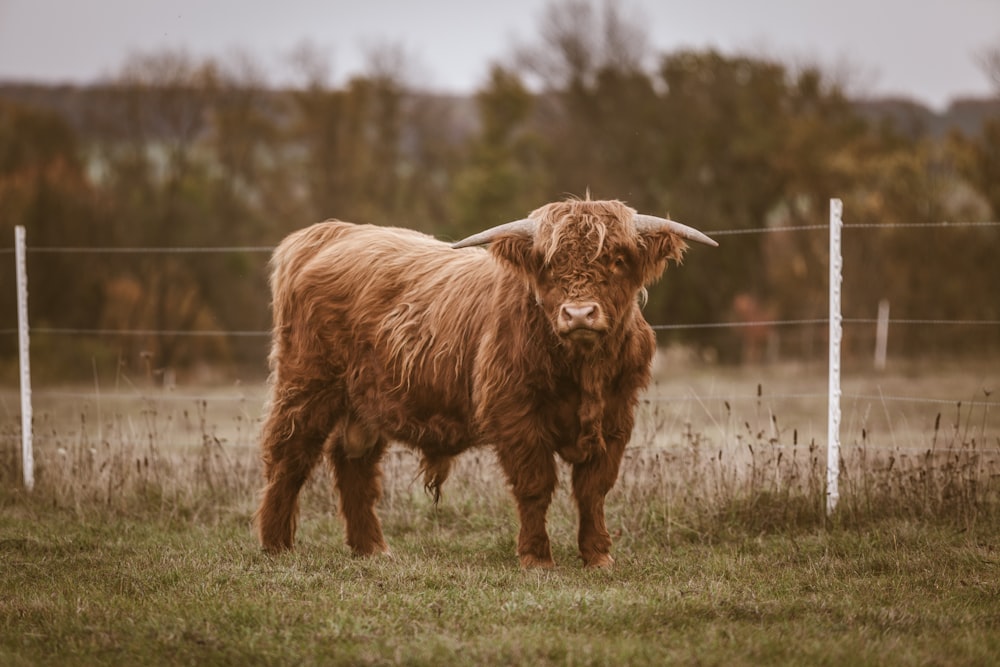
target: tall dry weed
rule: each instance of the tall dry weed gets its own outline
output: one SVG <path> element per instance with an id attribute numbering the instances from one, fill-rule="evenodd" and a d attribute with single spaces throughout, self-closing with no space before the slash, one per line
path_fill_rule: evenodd
<path id="1" fill-rule="evenodd" d="M 680 422 L 663 404 L 651 399 L 641 407 L 637 427 L 609 501 L 609 516 L 618 531 L 661 539 L 715 540 L 731 535 L 822 527 L 829 522 L 854 523 L 889 517 L 952 521 L 965 525 L 996 515 L 1000 505 L 1000 437 L 989 432 L 987 415 L 958 403 L 951 420 L 938 415 L 926 448 L 876 442 L 863 427 L 859 439 L 845 441 L 840 466 L 840 504 L 832 518 L 825 515 L 826 450 L 815 438 L 801 439 L 797 428 L 786 428 L 758 385 L 757 400 L 749 414 L 737 414 L 726 400 L 712 417 L 713 429 L 697 429 L 690 421 Z M 0 430 L 0 497 L 5 504 L 22 502 L 80 512 L 147 513 L 202 521 L 233 514 L 249 519 L 261 481 L 257 446 L 258 420 L 246 416 L 250 409 L 240 410 L 221 423 L 213 418 L 208 401 L 198 400 L 178 408 L 150 399 L 134 410 L 102 411 L 91 406 L 79 410 L 72 424 L 42 415 L 35 427 L 36 487 L 30 494 L 19 491 L 20 465 L 17 424 L 6 421 Z M 416 522 L 447 518 L 458 526 L 513 516 L 509 498 L 491 451 L 478 449 L 458 459 L 439 506 L 423 493 L 417 454 L 395 445 L 386 456 L 382 513 L 388 529 L 406 530 Z M 337 508 L 327 470 L 319 466 L 303 497 L 304 510 L 333 514 Z M 556 514 L 571 514 L 566 469 L 562 469 L 561 499 L 553 506 Z"/>

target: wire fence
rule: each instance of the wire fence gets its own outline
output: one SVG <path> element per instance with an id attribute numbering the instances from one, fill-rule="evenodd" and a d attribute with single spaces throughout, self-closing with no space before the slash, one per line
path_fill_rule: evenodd
<path id="1" fill-rule="evenodd" d="M 189 330 L 167 329 L 102 329 L 43 327 L 31 327 L 33 333 L 49 335 L 94 336 L 131 336 L 226 337 L 265 338 L 271 335 L 271 330 Z M 650 325 L 654 331 L 671 331 L 709 329 L 733 329 L 763 327 L 790 327 L 806 325 L 826 325 L 830 321 L 824 317 L 811 319 L 759 320 L 720 322 L 660 324 Z M 1000 326 L 1000 320 L 932 319 L 899 319 L 889 318 L 886 322 L 891 325 L 923 325 L 988 326 Z M 880 321 L 876 318 L 843 318 L 842 322 L 849 325 L 876 324 Z M 0 335 L 15 335 L 18 330 L 14 328 L 0 329 Z"/>
<path id="2" fill-rule="evenodd" d="M 81 400 L 195 402 L 215 401 L 233 403 L 262 400 L 262 392 L 196 392 L 132 390 L 107 392 L 54 389 L 34 391 L 37 398 L 50 401 L 77 401 Z M 274 248 L 270 246 L 163 247 L 27 247 L 28 255 L 59 254 L 156 255 L 249 253 L 270 254 Z M 66 328 L 54 326 L 31 327 L 31 333 L 59 336 L 121 336 L 134 337 L 155 336 L 268 338 L 270 330 L 225 330 Z M 747 401 L 801 401 L 812 402 L 827 401 L 829 394 L 825 391 L 799 391 L 762 395 L 758 392 L 713 396 L 678 394 L 668 395 L 648 394 L 644 401 L 666 406 L 711 402 L 728 406 Z M 883 405 L 893 403 L 931 406 L 936 409 L 947 405 L 978 409 L 984 412 L 983 425 L 988 411 L 1000 409 L 1000 402 L 990 400 L 991 390 L 986 390 L 985 400 L 962 400 L 949 396 L 921 396 L 845 392 L 842 397 L 848 401 L 864 401 Z M 807 318 L 660 324 L 652 326 L 657 331 L 793 327 L 828 325 L 829 318 Z M 844 223 L 844 230 L 948 228 L 1000 228 L 1000 221 L 970 222 L 942 222 L 883 223 Z M 955 326 L 1000 327 L 1000 319 L 952 319 L 888 318 L 882 323 L 892 326 Z M 749 229 L 712 230 L 710 234 L 718 237 L 828 231 L 830 226 L 823 225 L 777 226 Z M 842 318 L 844 325 L 879 325 L 879 318 Z M 16 335 L 17 328 L 1 328 L 0 335 Z M 925 451 L 927 447 L 896 447 L 901 450 Z M 0 254 L 12 253 L 14 248 L 0 248 Z"/>

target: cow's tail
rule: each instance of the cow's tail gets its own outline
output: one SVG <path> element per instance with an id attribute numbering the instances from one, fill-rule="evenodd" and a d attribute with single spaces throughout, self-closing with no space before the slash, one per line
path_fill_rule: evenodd
<path id="1" fill-rule="evenodd" d="M 302 309 L 301 300 L 297 294 L 297 277 L 303 275 L 303 270 L 308 263 L 318 252 L 336 239 L 349 225 L 332 220 L 315 224 L 292 233 L 283 240 L 273 252 L 269 263 L 272 315 L 273 319 L 272 342 L 270 361 L 272 371 L 276 371 L 276 363 L 279 358 L 291 325 L 295 321 L 296 309 Z"/>
<path id="2" fill-rule="evenodd" d="M 421 462 L 420 466 L 420 470 L 423 476 L 424 489 L 433 496 L 435 504 L 439 502 L 441 495 L 441 488 L 449 475 L 451 466 L 452 458 L 447 456 L 435 457 L 425 456 Z"/>

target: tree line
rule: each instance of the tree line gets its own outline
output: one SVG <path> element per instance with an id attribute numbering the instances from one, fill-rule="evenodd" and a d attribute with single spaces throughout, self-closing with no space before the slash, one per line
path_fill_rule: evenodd
<path id="1" fill-rule="evenodd" d="M 874 223 L 845 237 L 844 316 L 873 318 L 879 298 L 889 298 L 894 317 L 920 319 L 1000 319 L 998 228 L 896 228 L 897 223 L 991 219 L 1000 214 L 1000 116 L 988 118 L 978 132 L 934 136 L 861 113 L 838 80 L 816 66 L 793 66 L 764 57 L 695 49 L 658 53 L 650 49 L 642 27 L 614 8 L 600 12 L 584 1 L 554 3 L 539 22 L 537 39 L 491 67 L 483 85 L 469 98 L 425 94 L 408 79 L 403 56 L 389 48 L 366 71 L 340 84 L 331 83 L 321 54 L 305 48 L 299 54 L 300 86 L 275 88 L 252 58 L 198 59 L 178 51 L 133 55 L 110 82 L 59 94 L 62 106 L 0 96 L 0 235 L 12 240 L 14 225 L 25 225 L 30 247 L 267 247 L 294 229 L 329 218 L 413 228 L 451 239 L 524 215 L 543 203 L 572 195 L 622 199 L 643 212 L 669 216 L 709 232 L 826 224 L 830 197 L 843 198 L 848 222 Z M 95 364 L 141 372 L 206 363 L 263 366 L 267 340 L 250 337 L 182 336 L 184 330 L 264 330 L 269 324 L 265 252 L 236 251 L 218 254 L 78 254 L 33 252 L 29 257 L 32 325 L 41 328 L 154 330 L 149 336 L 35 336 L 35 363 L 52 373 L 89 374 Z M 827 237 L 824 231 L 732 234 L 652 289 L 645 316 L 655 324 L 822 318 L 826 316 Z M 908 355 L 997 352 L 999 337 L 994 329 L 903 327 L 893 333 L 894 352 Z M 740 329 L 662 331 L 661 343 L 677 342 L 727 362 L 751 355 Z M 771 332 L 783 356 L 810 356 L 822 351 L 822 330 L 806 327 Z M 13 279 L 0 292 L 0 330 L 15 327 Z M 0 337 L 0 365 L 12 367 L 17 340 L 7 334 Z M 13 256 L 2 253 L 0 270 L 13 277 Z"/>

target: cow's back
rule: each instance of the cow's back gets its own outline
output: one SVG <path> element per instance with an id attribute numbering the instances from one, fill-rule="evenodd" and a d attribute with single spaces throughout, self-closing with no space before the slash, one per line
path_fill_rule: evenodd
<path id="1" fill-rule="evenodd" d="M 346 400 L 347 407 L 403 440 L 436 427 L 451 432 L 462 422 L 462 437 L 470 433 L 472 370 L 477 349 L 494 310 L 490 305 L 499 282 L 510 279 L 490 254 L 479 249 L 457 251 L 430 237 L 410 230 L 328 221 L 293 233 L 276 249 L 272 262 L 272 283 L 275 329 L 272 364 L 280 374 L 282 363 L 293 358 L 297 371 L 312 373 L 315 383 L 333 383 Z M 441 426 L 442 418 L 455 424 Z"/>

